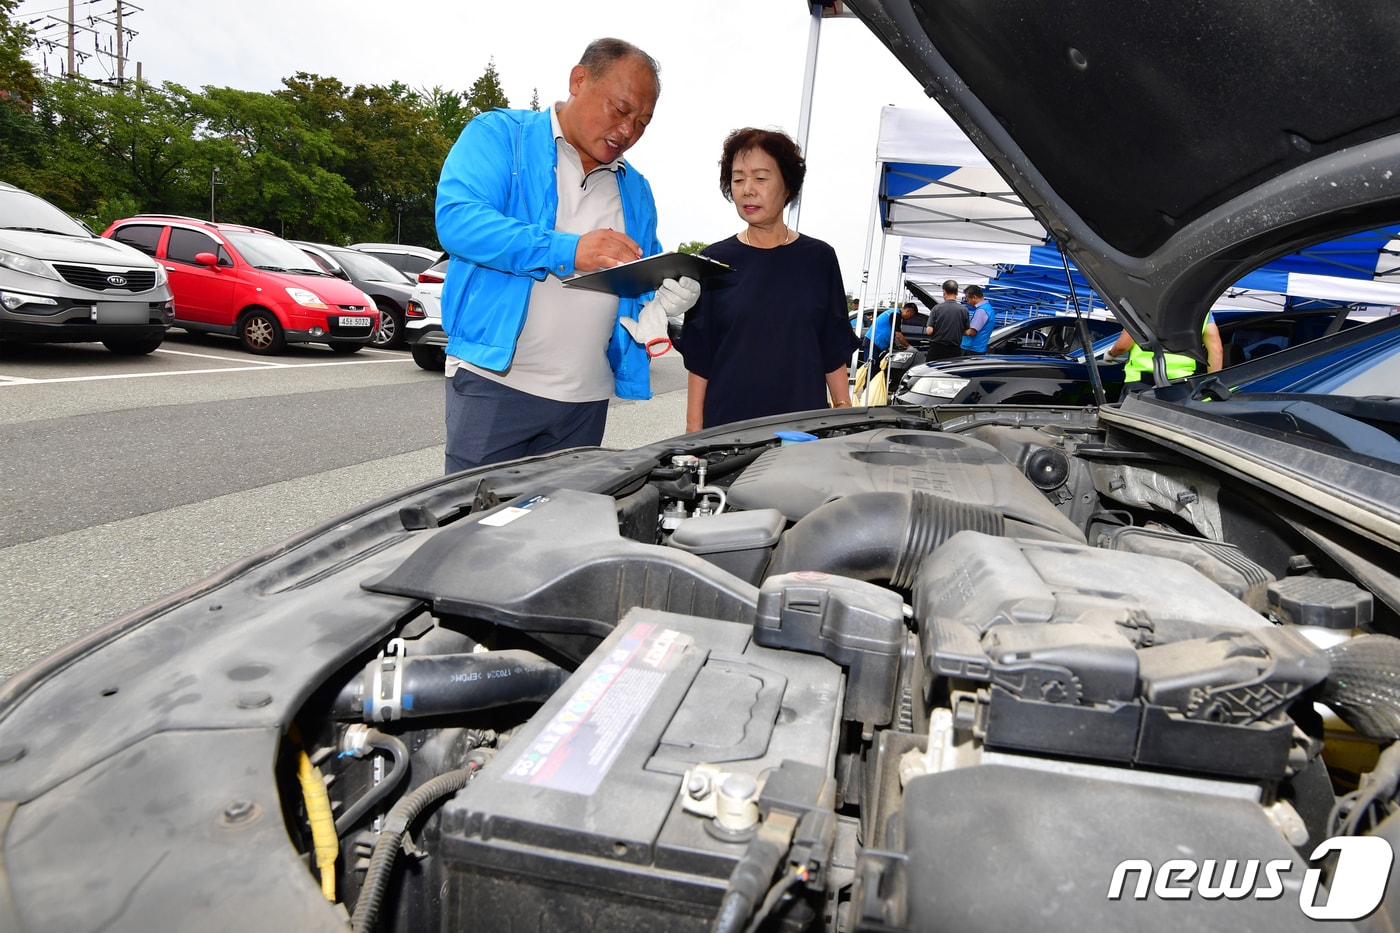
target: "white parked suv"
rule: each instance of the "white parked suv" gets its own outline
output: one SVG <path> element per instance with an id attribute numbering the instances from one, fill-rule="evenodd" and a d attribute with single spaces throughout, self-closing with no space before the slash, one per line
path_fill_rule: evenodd
<path id="1" fill-rule="evenodd" d="M 172 298 L 166 271 L 151 258 L 129 246 L 100 237 L 54 205 L 9 183 L 0 182 L 0 342 L 100 342 L 117 355 L 143 355 L 156 350 L 173 321 Z"/>
<path id="2" fill-rule="evenodd" d="M 413 245 L 369 242 L 353 244 L 348 248 L 372 255 L 411 277 L 416 275 L 434 263 L 443 255 L 441 251 Z"/>
<path id="3" fill-rule="evenodd" d="M 418 274 L 418 283 L 412 292 L 405 313 L 406 340 L 415 361 L 422 369 L 440 374 L 444 372 L 447 338 L 443 329 L 440 302 L 448 260 L 443 259 Z"/>

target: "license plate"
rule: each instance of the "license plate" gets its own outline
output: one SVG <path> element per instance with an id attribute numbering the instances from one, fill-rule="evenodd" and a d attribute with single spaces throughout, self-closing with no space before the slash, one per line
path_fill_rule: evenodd
<path id="1" fill-rule="evenodd" d="M 345 327 L 371 327 L 372 319 L 366 316 L 342 316 L 340 319 L 340 326 Z"/>
<path id="2" fill-rule="evenodd" d="M 148 306 L 144 303 L 132 302 L 97 302 L 94 307 L 91 320 L 97 323 L 106 324 L 142 324 L 148 322 L 150 315 Z"/>

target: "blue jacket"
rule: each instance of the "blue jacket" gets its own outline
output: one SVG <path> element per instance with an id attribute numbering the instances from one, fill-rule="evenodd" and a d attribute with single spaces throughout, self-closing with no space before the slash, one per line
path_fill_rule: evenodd
<path id="1" fill-rule="evenodd" d="M 899 312 L 899 308 L 891 308 L 878 316 L 872 328 L 870 340 L 878 351 L 885 351 L 890 348 L 893 332 L 895 315 Z"/>
<path id="2" fill-rule="evenodd" d="M 441 299 L 443 326 L 449 337 L 447 353 L 486 369 L 502 372 L 510 366 L 525 319 L 532 284 L 552 272 L 561 277 L 573 274 L 578 235 L 554 231 L 558 202 L 555 174 L 557 152 L 549 111 L 496 110 L 476 117 L 466 127 L 446 158 L 437 191 L 436 220 L 438 239 L 450 258 Z M 648 256 L 663 251 L 656 235 L 657 215 L 649 182 L 628 163 L 617 175 L 626 231 Z M 649 354 L 618 323 L 607 350 L 618 398 L 650 399 Z M 635 318 L 648 296 L 619 300 L 619 317 Z"/>

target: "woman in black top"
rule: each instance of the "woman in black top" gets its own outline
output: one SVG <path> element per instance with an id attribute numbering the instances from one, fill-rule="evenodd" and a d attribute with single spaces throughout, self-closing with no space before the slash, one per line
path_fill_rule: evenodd
<path id="1" fill-rule="evenodd" d="M 783 210 L 799 194 L 806 166 L 797 144 L 784 133 L 748 128 L 734 131 L 724 142 L 719 185 L 747 226 L 735 236 L 706 247 L 705 255 L 731 265 L 732 272 L 708 280 L 696 307 L 686 316 L 679 344 L 688 373 L 687 431 L 768 415 L 822 408 L 850 406 L 847 363 L 859 344 L 847 316 L 844 286 L 835 252 L 828 244 L 790 229 L 783 220 Z"/>

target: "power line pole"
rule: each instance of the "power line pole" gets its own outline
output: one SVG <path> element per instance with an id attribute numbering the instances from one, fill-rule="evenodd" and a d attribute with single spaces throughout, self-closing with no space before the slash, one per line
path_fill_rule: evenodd
<path id="1" fill-rule="evenodd" d="M 91 13 L 80 18 L 77 8 L 79 0 L 68 0 L 66 20 L 52 15 L 43 15 L 29 22 L 33 29 L 33 42 L 35 46 L 52 51 L 63 49 L 66 54 L 65 77 L 78 77 L 83 63 L 92 57 L 110 61 L 107 82 L 119 85 L 124 83 L 130 43 L 138 33 L 129 27 L 128 18 L 132 13 L 143 12 L 142 8 L 126 0 L 115 0 L 115 9 L 110 17 Z M 89 53 L 77 48 L 78 33 L 90 33 L 93 37 L 94 49 Z M 90 8 L 94 0 L 83 0 Z M 62 30 L 63 39 L 59 39 L 58 30 Z"/>

